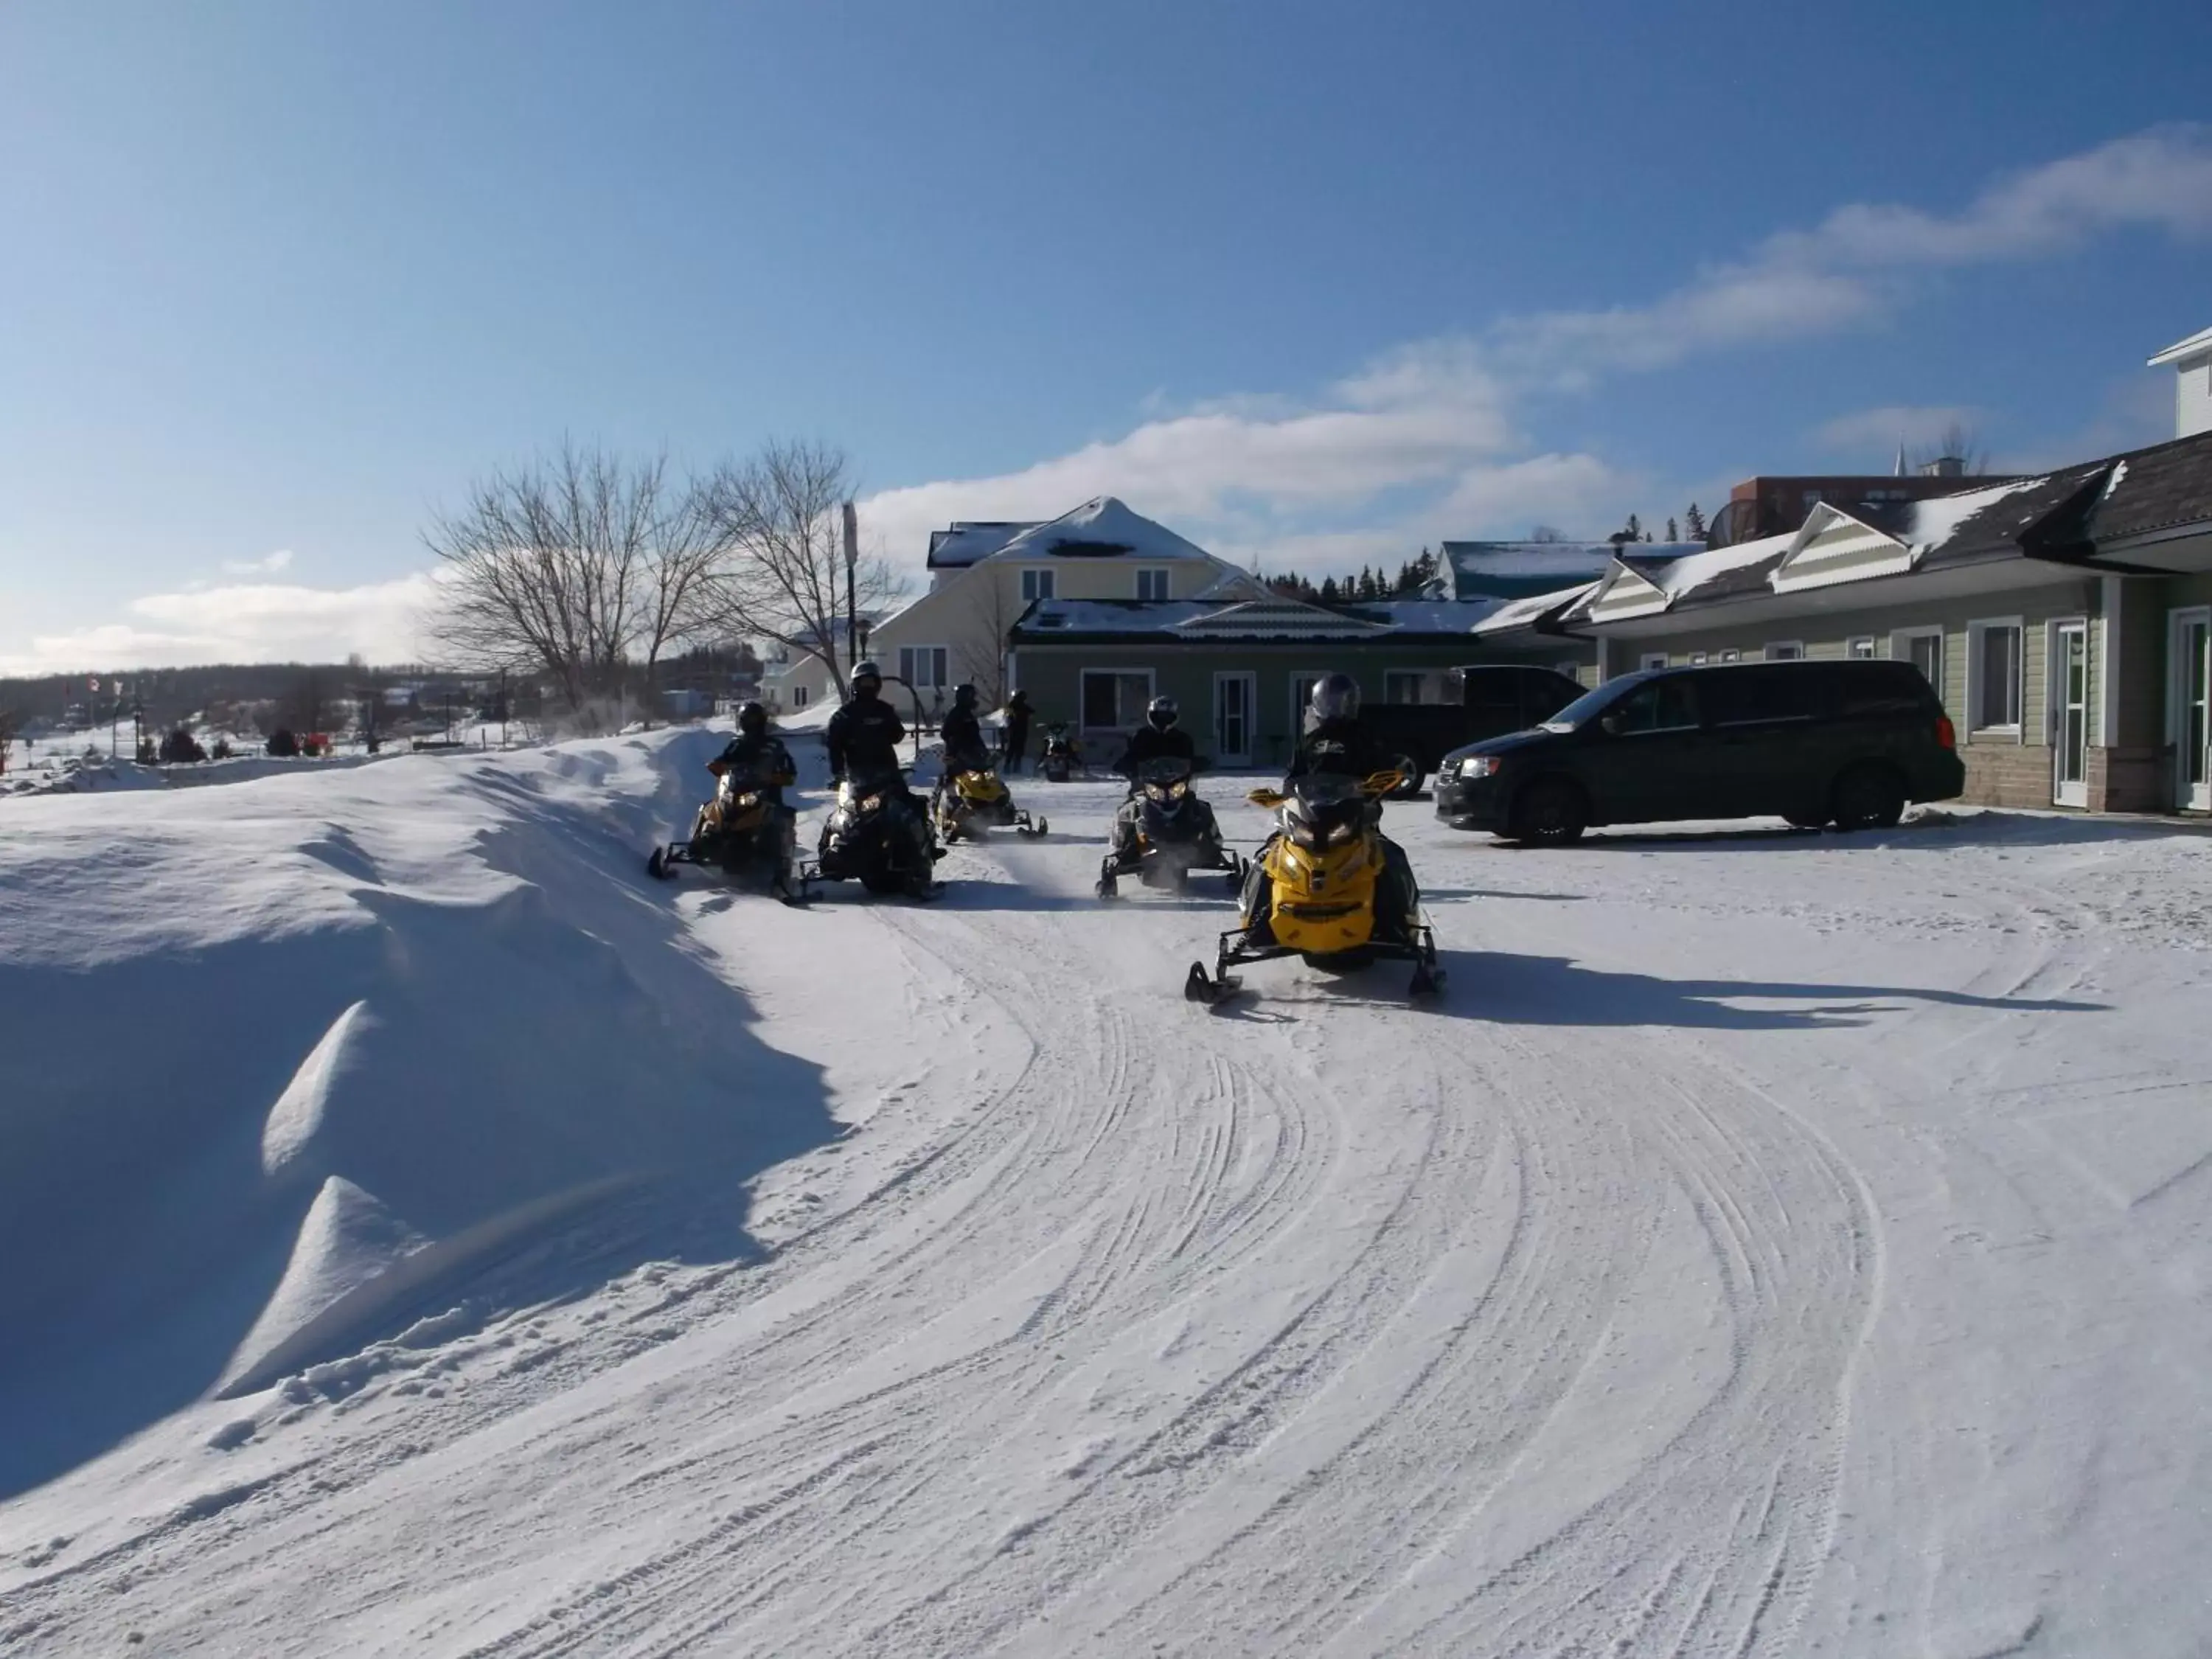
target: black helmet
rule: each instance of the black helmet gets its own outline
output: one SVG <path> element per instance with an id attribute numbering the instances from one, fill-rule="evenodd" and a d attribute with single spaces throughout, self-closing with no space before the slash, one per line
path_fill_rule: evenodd
<path id="1" fill-rule="evenodd" d="M 954 695 L 955 708 L 966 708 L 973 705 L 977 695 L 976 687 L 972 684 L 963 683 L 956 688 Z"/>
<path id="2" fill-rule="evenodd" d="M 1170 729 L 1176 724 L 1179 715 L 1177 705 L 1172 697 L 1164 695 L 1152 697 L 1146 712 L 1146 720 L 1155 730 L 1164 732 Z"/>
<path id="3" fill-rule="evenodd" d="M 1328 720 L 1353 719 L 1358 712 L 1360 696 L 1357 683 L 1346 673 L 1338 672 L 1328 674 L 1315 684 L 1310 694 L 1306 722 L 1310 729 Z"/>
<path id="4" fill-rule="evenodd" d="M 880 690 L 883 676 L 880 666 L 873 659 L 865 659 L 856 663 L 850 676 L 850 684 L 857 693 L 864 681 L 870 682 L 876 690 Z"/>
<path id="5" fill-rule="evenodd" d="M 748 701 L 738 709 L 736 719 L 737 730 L 742 733 L 757 736 L 763 734 L 767 731 L 769 721 L 768 712 L 763 705 L 757 701 Z"/>

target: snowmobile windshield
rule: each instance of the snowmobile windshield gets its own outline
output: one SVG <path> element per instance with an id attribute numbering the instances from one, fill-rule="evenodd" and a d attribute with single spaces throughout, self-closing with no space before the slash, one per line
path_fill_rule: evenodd
<path id="1" fill-rule="evenodd" d="M 1283 810 L 1285 829 L 1295 843 L 1310 848 L 1338 845 L 1353 839 L 1365 823 L 1369 805 L 1357 779 L 1325 773 L 1297 779 Z"/>
<path id="2" fill-rule="evenodd" d="M 1598 719 L 1604 712 L 1642 684 L 1647 676 L 1638 673 L 1617 678 L 1571 702 L 1540 725 L 1537 729 L 1559 732 L 1576 731 Z"/>
<path id="3" fill-rule="evenodd" d="M 1185 784 L 1191 775 L 1192 764 L 1188 759 L 1171 756 L 1160 756 L 1144 762 L 1138 769 L 1139 781 L 1148 788 Z"/>

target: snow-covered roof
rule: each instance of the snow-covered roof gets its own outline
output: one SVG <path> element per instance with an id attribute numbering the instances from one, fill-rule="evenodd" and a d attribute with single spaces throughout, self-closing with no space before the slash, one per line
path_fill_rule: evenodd
<path id="1" fill-rule="evenodd" d="M 2148 360 L 2147 367 L 2159 367 L 2212 349 L 2212 327 L 2208 327 L 2161 350 Z"/>
<path id="2" fill-rule="evenodd" d="M 1548 614 L 1565 611 L 1595 588 L 1596 582 L 1587 582 L 1501 603 L 1470 630 L 1476 635 L 1493 635 L 1529 627 Z"/>
<path id="3" fill-rule="evenodd" d="M 1355 640 L 1470 633 L 1473 621 L 1490 608 L 1452 602 L 1382 602 L 1337 610 L 1269 592 L 1250 599 L 1164 601 L 1051 599 L 1035 602 L 1014 626 L 1014 636 L 1031 643 L 1048 643 L 1055 636 L 1151 636 L 1166 640 Z"/>
<path id="4" fill-rule="evenodd" d="M 932 569 L 963 568 L 1000 550 L 1016 537 L 1036 526 L 1038 520 L 1018 521 L 956 521 L 945 530 L 932 532 L 926 567 Z"/>
<path id="5" fill-rule="evenodd" d="M 1462 599 L 1482 597 L 1517 599 L 1559 589 L 1576 581 L 1599 579 L 1609 569 L 1613 557 L 1621 549 L 1610 542 L 1521 541 L 1446 541 L 1441 547 L 1452 574 L 1455 592 Z M 1656 560 L 1678 557 L 1705 550 L 1703 542 L 1632 544 L 1637 556 Z"/>
<path id="6" fill-rule="evenodd" d="M 1042 558 L 1123 558 L 1142 562 L 1170 560 L 1212 560 L 1212 556 L 1193 543 L 1127 507 L 1115 497 L 1097 497 L 1054 520 L 1031 526 L 987 556 L 994 560 L 1013 561 Z"/>

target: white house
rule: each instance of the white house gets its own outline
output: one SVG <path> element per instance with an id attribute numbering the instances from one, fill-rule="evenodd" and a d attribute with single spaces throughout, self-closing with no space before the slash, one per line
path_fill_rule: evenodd
<path id="1" fill-rule="evenodd" d="M 2150 367 L 2172 366 L 2177 371 L 2175 437 L 2185 437 L 2212 429 L 2212 326 L 2164 349 L 2148 361 Z"/>
<path id="2" fill-rule="evenodd" d="M 1099 497 L 1047 522 L 964 521 L 933 534 L 929 556 L 930 587 L 918 599 L 871 629 L 864 652 L 913 689 L 927 711 L 949 701 L 953 685 L 975 683 L 987 707 L 996 707 L 1013 688 L 1007 678 L 1007 631 L 1031 605 L 1041 599 L 1192 600 L 1262 597 L 1267 590 L 1255 578 L 1110 497 Z M 801 710 L 836 694 L 824 665 L 809 659 L 771 665 L 767 678 L 780 712 Z"/>

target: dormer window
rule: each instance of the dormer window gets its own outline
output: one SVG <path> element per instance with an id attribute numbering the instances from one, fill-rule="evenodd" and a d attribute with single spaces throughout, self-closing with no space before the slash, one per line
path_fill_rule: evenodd
<path id="1" fill-rule="evenodd" d="M 1042 599 L 1047 600 L 1055 598 L 1055 572 L 1050 569 L 1026 568 L 1021 572 L 1022 596 L 1024 602 L 1033 602 Z"/>
<path id="2" fill-rule="evenodd" d="M 1139 601 L 1166 600 L 1170 596 L 1170 573 L 1167 568 L 1141 568 L 1136 572 L 1136 597 Z"/>

